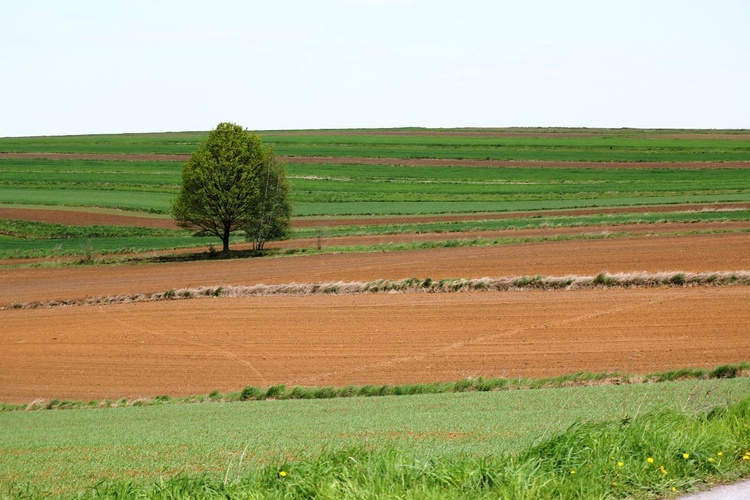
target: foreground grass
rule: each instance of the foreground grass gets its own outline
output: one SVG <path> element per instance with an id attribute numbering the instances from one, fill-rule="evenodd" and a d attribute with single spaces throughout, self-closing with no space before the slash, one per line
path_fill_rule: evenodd
<path id="1" fill-rule="evenodd" d="M 750 473 L 750 433 L 746 430 L 750 412 L 750 397 L 728 407 L 722 407 L 694 416 L 674 410 L 660 410 L 637 418 L 584 424 L 576 423 L 554 436 L 519 452 L 476 456 L 472 454 L 425 459 L 410 451 L 391 447 L 364 446 L 325 451 L 317 456 L 302 460 L 281 460 L 232 479 L 226 474 L 224 480 L 202 476 L 183 475 L 144 486 L 123 480 L 101 483 L 88 492 L 90 497 L 110 496 L 125 497 L 147 496 L 172 497 L 195 495 L 206 498 L 516 498 L 604 498 L 647 497 L 689 491 L 700 485 L 718 480 L 730 480 Z"/>
<path id="2" fill-rule="evenodd" d="M 92 410 L 0 413 L 0 495 L 28 491 L 36 497 L 45 491 L 70 497 L 104 480 L 97 493 L 107 496 L 140 494 L 165 497 L 159 487 L 177 497 L 213 495 L 213 490 L 237 496 L 348 497 L 401 495 L 415 497 L 514 496 L 513 491 L 496 488 L 547 488 L 559 483 L 564 489 L 514 490 L 527 498 L 556 496 L 578 491 L 590 496 L 624 495 L 688 487 L 698 477 L 728 477 L 749 471 L 736 468 L 749 443 L 747 401 L 735 408 L 706 414 L 713 407 L 742 399 L 750 392 L 750 379 L 738 378 L 646 384 L 491 392 L 472 392 L 395 397 L 250 402 L 233 404 L 189 404 Z M 663 412 L 643 419 L 643 414 L 656 411 Z"/>

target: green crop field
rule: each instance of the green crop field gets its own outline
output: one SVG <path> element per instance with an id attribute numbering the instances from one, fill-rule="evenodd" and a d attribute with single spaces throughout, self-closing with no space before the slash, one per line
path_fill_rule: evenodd
<path id="1" fill-rule="evenodd" d="M 626 224 L 644 221 L 687 221 L 679 212 L 681 204 L 750 203 L 750 169 L 705 167 L 689 169 L 673 168 L 668 161 L 741 161 L 750 163 L 750 144 L 747 131 L 712 131 L 545 129 L 470 129 L 448 130 L 396 129 L 372 130 L 260 132 L 261 137 L 281 154 L 290 156 L 288 167 L 295 218 L 363 216 L 466 214 L 553 210 L 661 205 L 674 205 L 674 214 L 657 217 L 626 216 L 619 219 L 570 219 L 550 221 L 549 225 Z M 116 209 L 168 218 L 170 203 L 179 190 L 182 162 L 122 156 L 111 159 L 49 159 L 0 157 L 0 206 L 89 210 Z M 128 155 L 146 153 L 189 154 L 205 138 L 206 132 L 52 137 L 0 138 L 0 152 L 113 153 Z M 204 238 L 192 239 L 185 231 L 134 237 L 91 235 L 45 238 L 2 231 L 0 254 L 3 258 L 69 255 L 93 250 L 102 254 L 202 246 L 211 241 Z M 294 156 L 437 158 L 483 158 L 541 161 L 538 167 L 401 166 L 388 164 L 295 163 Z M 499 222 L 457 225 L 411 225 L 325 230 L 326 237 L 350 235 L 533 227 L 533 223 L 519 221 L 510 226 Z M 547 168 L 543 162 L 547 161 L 662 162 L 648 169 L 563 167 Z M 728 215 L 700 215 L 689 220 L 749 220 L 745 210 Z M 297 233 L 300 237 L 316 235 L 310 230 Z"/>
<path id="2" fill-rule="evenodd" d="M 107 478 L 127 479 L 141 485 L 163 476 L 177 474 L 202 475 L 221 480 L 227 475 L 233 480 L 276 461 L 314 460 L 319 453 L 356 447 L 377 450 L 397 449 L 401 455 L 422 461 L 517 454 L 577 423 L 630 419 L 654 410 L 675 409 L 697 413 L 745 397 L 750 391 L 750 378 L 630 385 L 383 397 L 322 400 L 179 404 L 101 409 L 15 412 L 0 413 L 0 485 L 22 488 L 27 483 L 33 485 L 32 491 L 72 494 Z M 706 449 L 688 450 L 692 453 L 716 453 L 707 442 Z M 643 460 L 647 457 L 618 456 L 617 460 Z M 733 446 L 750 445 L 750 440 Z"/>
<path id="3" fill-rule="evenodd" d="M 674 161 L 747 161 L 750 149 L 746 131 L 693 131 L 687 139 L 678 136 L 688 131 L 606 130 L 571 129 L 554 132 L 541 131 L 541 136 L 519 137 L 515 130 L 476 131 L 476 136 L 461 130 L 411 130 L 397 129 L 392 130 L 327 131 L 258 132 L 262 139 L 275 147 L 277 154 L 291 156 L 311 156 L 405 158 L 431 158 L 572 161 L 631 161 L 635 162 Z M 178 154 L 192 153 L 206 136 L 206 132 L 183 132 L 179 133 L 102 135 L 54 137 L 0 138 L 0 152 L 122 153 L 129 154 L 167 153 Z M 521 128 L 520 134 L 535 134 Z"/>

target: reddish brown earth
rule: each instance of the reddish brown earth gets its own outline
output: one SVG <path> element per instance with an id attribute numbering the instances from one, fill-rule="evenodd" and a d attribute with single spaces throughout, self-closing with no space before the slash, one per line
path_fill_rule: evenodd
<path id="1" fill-rule="evenodd" d="M 708 367 L 750 359 L 750 306 L 750 287 L 655 289 L 531 292 L 275 297 L 206 299 L 106 306 L 3 311 L 0 344 L 0 401 L 28 402 L 36 398 L 82 399 L 150 397 L 159 394 L 181 395 L 236 390 L 248 384 L 266 386 L 271 384 L 304 385 L 389 384 L 456 380 L 466 377 L 543 377 L 583 371 L 621 370 L 637 374 L 693 366 Z"/>
<path id="2" fill-rule="evenodd" d="M 681 271 L 700 272 L 750 270 L 750 232 L 690 236 L 644 236 L 614 239 L 561 241 L 500 246 L 436 249 L 400 252 L 380 252 L 341 254 L 301 255 L 291 257 L 115 266 L 43 268 L 0 268 L 0 305 L 9 305 L 15 302 L 45 301 L 129 293 L 150 293 L 188 287 L 223 285 L 279 284 L 292 282 L 369 281 L 380 279 L 425 278 L 474 278 L 531 275 L 560 276 L 571 274 L 595 275 L 601 272 L 642 272 Z"/>
<path id="3" fill-rule="evenodd" d="M 91 226 L 96 225 L 127 226 L 155 228 L 178 229 L 171 218 L 161 218 L 147 217 L 125 213 L 119 214 L 69 210 L 42 209 L 30 208 L 8 208 L 0 207 L 0 219 L 21 220 L 75 226 Z"/>
<path id="4" fill-rule="evenodd" d="M 160 394 L 181 395 L 236 390 L 246 385 L 309 385 L 386 384 L 456 380 L 466 377 L 542 377 L 582 371 L 621 370 L 638 374 L 693 366 L 708 367 L 749 360 L 750 287 L 523 292 L 226 298 L 98 306 L 0 311 L 0 401 L 25 403 L 37 398 L 84 399 L 149 397 Z M 683 236 L 649 236 L 400 252 L 385 252 L 103 267 L 0 269 L 0 304 L 168 290 L 191 286 L 334 281 L 363 281 L 417 277 L 440 278 L 535 275 L 597 274 L 601 272 L 717 271 L 750 269 L 750 232 Z M 673 225 L 697 230 L 702 225 Z M 564 228 L 560 231 L 582 231 L 590 228 Z"/>
<path id="5" fill-rule="evenodd" d="M 508 219 L 531 217 L 576 216 L 586 215 L 632 213 L 657 213 L 683 211 L 721 210 L 746 209 L 750 208 L 750 203 L 721 203 L 719 204 L 706 204 L 670 205 L 560 210 L 528 211 L 500 213 L 468 214 L 453 214 L 422 216 L 350 217 L 330 217 L 300 218 L 292 220 L 292 225 L 297 228 L 316 227 L 355 226 L 467 221 Z M 22 220 L 78 226 L 103 225 L 177 229 L 172 219 L 139 216 L 131 213 L 105 213 L 80 210 L 64 210 L 8 207 L 0 207 L 0 219 Z"/>

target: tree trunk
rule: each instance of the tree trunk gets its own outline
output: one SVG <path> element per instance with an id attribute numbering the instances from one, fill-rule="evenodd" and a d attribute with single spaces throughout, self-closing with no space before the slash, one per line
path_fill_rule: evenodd
<path id="1" fill-rule="evenodd" d="M 224 224 L 224 229 L 222 238 L 223 248 L 222 252 L 226 254 L 230 253 L 229 252 L 229 245 L 230 225 L 228 224 Z"/>

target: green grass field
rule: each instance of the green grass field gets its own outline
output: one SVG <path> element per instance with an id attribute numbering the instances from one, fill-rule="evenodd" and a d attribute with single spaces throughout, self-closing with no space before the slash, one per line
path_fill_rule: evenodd
<path id="1" fill-rule="evenodd" d="M 306 165 L 290 163 L 288 167 L 296 216 L 325 215 L 460 213 L 608 206 L 623 206 L 674 203 L 750 201 L 750 176 L 745 169 L 708 169 L 686 170 L 664 169 L 633 170 L 443 167 L 402 167 L 386 165 Z M 177 162 L 144 162 L 68 160 L 0 159 L 0 204 L 11 204 L 119 208 L 128 210 L 168 213 L 170 199 L 175 197 L 179 189 L 181 164 Z"/>
<path id="2" fill-rule="evenodd" d="M 745 140 L 732 140 L 740 131 L 694 131 L 687 139 L 672 136 L 686 131 L 654 131 L 629 129 L 607 130 L 568 129 L 556 136 L 518 137 L 513 129 L 478 132 L 507 134 L 493 137 L 457 135 L 451 130 L 418 130 L 400 129 L 378 134 L 378 130 L 317 132 L 313 131 L 258 131 L 260 137 L 275 148 L 277 154 L 292 156 L 309 156 L 486 159 L 567 161 L 649 161 L 747 161 L 750 154 L 750 144 Z M 0 138 L 0 152 L 15 152 L 148 153 L 191 153 L 206 136 L 206 132 L 181 132 L 161 134 L 137 134 L 15 138 Z M 528 130 L 520 129 L 521 134 L 529 134 Z"/>
<path id="3" fill-rule="evenodd" d="M 687 169 L 661 168 L 639 169 L 557 168 L 410 167 L 390 165 L 304 164 L 291 161 L 288 166 L 295 217 L 419 215 L 540 211 L 583 208 L 675 205 L 675 214 L 610 218 L 574 218 L 550 220 L 545 225 L 576 226 L 602 223 L 629 224 L 640 221 L 749 220 L 747 210 L 725 215 L 701 215 L 688 218 L 677 213 L 683 203 L 750 203 L 750 169 L 708 168 Z M 678 131 L 558 129 L 450 130 L 399 129 L 366 131 L 320 131 L 260 132 L 261 136 L 281 154 L 323 156 L 499 158 L 508 159 L 610 161 L 626 162 L 743 160 L 750 162 L 750 147 L 746 131 Z M 0 158 L 0 206 L 92 210 L 122 210 L 168 218 L 169 204 L 180 188 L 181 161 L 154 161 Z M 45 239 L 0 230 L 0 258 L 13 258 L 70 255 L 92 252 L 106 254 L 202 246 L 211 242 L 210 238 L 192 239 L 186 232 L 172 232 L 156 235 L 80 235 Z M 179 133 L 20 138 L 0 138 L 0 151 L 127 153 L 191 153 L 205 137 L 204 131 Z M 510 223 L 488 222 L 465 224 L 413 224 L 325 229 L 326 238 L 357 234 L 377 234 L 533 227 L 541 225 L 529 220 Z M 299 237 L 319 235 L 309 230 L 298 232 Z"/>
<path id="4" fill-rule="evenodd" d="M 228 471 L 233 479 L 276 461 L 314 460 L 321 452 L 353 448 L 381 450 L 395 449 L 420 461 L 518 454 L 578 422 L 598 422 L 627 419 L 655 410 L 672 409 L 697 413 L 747 396 L 750 391 L 750 378 L 552 389 L 318 400 L 180 404 L 102 409 L 17 412 L 0 412 L 0 486 L 32 484 L 35 492 L 43 490 L 69 495 L 104 479 L 126 479 L 142 485 L 173 474 L 204 474 L 221 480 Z M 695 449 L 691 453 L 713 451 Z"/>

